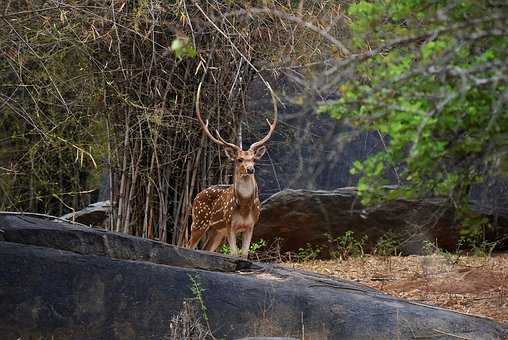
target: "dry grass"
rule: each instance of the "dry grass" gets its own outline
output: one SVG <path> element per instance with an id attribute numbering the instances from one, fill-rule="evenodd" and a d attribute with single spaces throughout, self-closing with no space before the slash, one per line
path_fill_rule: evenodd
<path id="1" fill-rule="evenodd" d="M 299 263 L 285 262 L 284 266 L 311 271 L 336 277 L 356 281 L 394 296 L 414 301 L 440 306 L 464 313 L 485 316 L 504 323 L 508 323 L 508 254 L 500 254 L 489 257 L 463 257 L 435 255 L 429 256 L 383 257 L 368 256 L 353 258 L 344 261 L 332 260 L 316 260 Z"/>
<path id="2" fill-rule="evenodd" d="M 188 299 L 183 302 L 181 311 L 176 315 L 172 317 L 170 324 L 170 331 L 169 340 L 189 339 L 194 340 L 202 340 L 215 339 L 204 316 L 202 311 L 199 307 L 199 303 L 194 299 Z"/>

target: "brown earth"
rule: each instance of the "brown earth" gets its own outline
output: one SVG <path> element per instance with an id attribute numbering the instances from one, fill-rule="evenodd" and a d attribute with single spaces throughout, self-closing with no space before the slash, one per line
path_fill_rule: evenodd
<path id="1" fill-rule="evenodd" d="M 451 255 L 414 256 L 400 257 L 382 257 L 368 256 L 352 258 L 345 260 L 317 260 L 300 263 L 285 262 L 285 266 L 356 281 L 394 296 L 450 309 L 463 313 L 485 316 L 504 323 L 508 323 L 508 254 L 500 254 L 489 257 L 471 257 Z"/>

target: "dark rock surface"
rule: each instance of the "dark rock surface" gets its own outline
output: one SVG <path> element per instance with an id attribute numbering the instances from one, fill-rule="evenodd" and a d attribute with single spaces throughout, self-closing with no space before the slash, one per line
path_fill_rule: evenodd
<path id="1" fill-rule="evenodd" d="M 417 254 L 421 252 L 423 241 L 438 242 L 439 247 L 455 251 L 459 237 L 459 226 L 455 223 L 453 210 L 447 207 L 442 199 L 430 199 L 415 201 L 397 200 L 369 210 L 364 209 L 356 197 L 356 191 L 354 187 L 329 191 L 285 190 L 274 195 L 264 201 L 260 219 L 254 230 L 254 240 L 259 239 L 270 241 L 278 237 L 282 239 L 281 243 L 282 251 L 295 251 L 305 247 L 307 243 L 316 246 L 328 245 L 326 233 L 336 237 L 351 229 L 359 239 L 363 234 L 368 236 L 367 247 L 371 247 L 378 238 L 389 231 L 401 240 L 401 250 L 407 254 Z M 505 237 L 508 233 L 508 211 L 498 210 L 494 216 L 492 211 L 473 205 L 473 209 L 490 218 L 495 223 L 488 236 L 493 240 Z M 326 255 L 326 248 L 322 254 Z"/>
<path id="2" fill-rule="evenodd" d="M 108 232 L 103 229 L 90 228 L 75 224 L 45 220 L 21 215 L 0 215 L 0 241 L 4 241 L 39 246 L 68 251 L 79 254 L 105 256 L 116 259 L 147 261 L 159 264 L 209 270 L 230 272 L 240 270 L 245 266 L 252 267 L 251 263 L 238 258 L 226 257 L 215 253 L 196 251 L 120 233 Z"/>
<path id="3" fill-rule="evenodd" d="M 263 336 L 300 338 L 303 325 L 307 337 L 314 339 L 386 339 L 442 336 L 446 333 L 465 338 L 478 339 L 502 339 L 508 337 L 508 327 L 487 319 L 459 314 L 443 309 L 410 302 L 387 296 L 358 284 L 264 264 L 253 263 L 209 253 L 192 251 L 137 238 L 24 216 L 0 215 L 0 339 L 169 339 L 171 320 L 181 311 L 183 302 L 194 297 L 192 290 L 193 280 L 199 283 L 211 331 L 217 338 L 232 339 Z"/>
<path id="4" fill-rule="evenodd" d="M 92 204 L 81 210 L 74 212 L 69 213 L 60 217 L 60 218 L 71 221 L 80 223 L 88 226 L 103 227 L 107 225 L 109 221 L 108 222 L 109 215 L 111 211 L 111 204 L 109 200 L 104 201 L 100 201 Z"/>

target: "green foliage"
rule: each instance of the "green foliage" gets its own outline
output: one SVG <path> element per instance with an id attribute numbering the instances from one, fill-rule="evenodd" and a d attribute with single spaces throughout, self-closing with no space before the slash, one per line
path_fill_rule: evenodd
<path id="1" fill-rule="evenodd" d="M 208 321 L 207 308 L 204 302 L 203 294 L 204 290 L 201 286 L 198 276 L 194 276 L 190 274 L 188 274 L 189 279 L 191 283 L 191 290 L 194 297 L 197 301 L 198 302 L 202 312 L 205 320 Z"/>
<path id="2" fill-rule="evenodd" d="M 219 252 L 225 255 L 229 255 L 230 253 L 230 247 L 228 243 L 223 243 L 219 248 Z"/>
<path id="3" fill-rule="evenodd" d="M 231 248 L 228 243 L 223 243 L 219 248 L 219 253 L 221 253 L 225 255 L 227 255 L 231 254 Z"/>
<path id="4" fill-rule="evenodd" d="M 398 236 L 390 232 L 387 232 L 378 239 L 374 248 L 373 254 L 386 257 L 387 256 L 400 256 L 400 240 Z"/>
<path id="5" fill-rule="evenodd" d="M 356 238 L 353 231 L 349 230 L 342 235 L 335 237 L 329 234 L 324 234 L 328 238 L 328 242 L 332 244 L 332 250 L 330 250 L 330 256 L 335 259 L 345 260 L 351 257 L 362 256 L 364 255 L 363 247 L 367 239 L 367 235 L 365 235 L 360 238 Z"/>
<path id="6" fill-rule="evenodd" d="M 194 47 L 190 44 L 188 39 L 184 38 L 177 38 L 172 41 L 171 45 L 171 49 L 175 54 L 176 58 L 180 60 L 186 57 L 190 58 L 194 58 L 197 56 L 197 52 Z"/>
<path id="7" fill-rule="evenodd" d="M 322 247 L 320 246 L 314 246 L 310 243 L 306 243 L 305 247 L 301 248 L 298 249 L 296 253 L 296 260 L 299 262 L 303 262 L 317 259 L 320 253 L 321 253 Z"/>
<path id="8" fill-rule="evenodd" d="M 31 29 L 26 28 L 25 42 L 41 49 L 36 51 L 29 48 L 20 49 L 9 58 L 0 58 L 0 81 L 3 95 L 9 94 L 11 102 L 3 107 L 0 117 L 0 204 L 1 210 L 14 210 L 37 211 L 58 215 L 69 211 L 69 207 L 79 208 L 90 203 L 100 174 L 98 164 L 105 153 L 105 131 L 104 120 L 93 111 L 103 110 L 102 99 L 97 89 L 101 78 L 94 72 L 86 50 L 67 41 L 63 36 L 74 33 L 70 27 L 58 23 L 48 26 L 31 23 Z M 6 31 L 0 34 L 0 44 L 5 44 L 9 37 Z M 25 85 L 20 86 L 16 81 Z"/>
<path id="9" fill-rule="evenodd" d="M 436 243 L 435 245 L 432 241 L 424 240 L 423 243 L 422 251 L 424 255 L 430 256 L 433 255 L 437 255 L 443 257 L 448 265 L 456 265 L 459 261 L 461 256 L 460 247 L 460 242 L 458 248 L 456 252 L 450 252 L 446 250 L 440 249 Z"/>
<path id="10" fill-rule="evenodd" d="M 461 230 L 461 236 L 459 242 L 459 248 L 467 250 L 474 256 L 485 257 L 490 256 L 499 242 L 493 241 L 488 241 L 486 238 L 486 232 L 492 228 L 487 219 L 475 216 L 465 219 L 463 228 Z"/>
<path id="11" fill-rule="evenodd" d="M 229 255 L 231 252 L 231 248 L 230 248 L 228 243 L 224 243 L 220 245 L 219 249 L 219 253 L 226 255 Z"/>
<path id="12" fill-rule="evenodd" d="M 461 230 L 462 235 L 461 235 L 457 245 L 457 249 L 453 252 L 449 252 L 438 247 L 438 245 L 428 241 L 424 241 L 422 250 L 424 255 L 431 255 L 436 254 L 445 258 L 449 264 L 456 264 L 461 256 L 465 255 L 481 257 L 490 257 L 498 244 L 496 241 L 488 241 L 485 236 L 486 232 L 492 227 L 487 223 L 480 224 L 478 225 L 476 221 L 470 219 L 466 219 L 466 223 L 471 224 L 465 226 Z"/>
<path id="13" fill-rule="evenodd" d="M 266 247 L 267 244 L 265 240 L 261 239 L 258 240 L 250 244 L 249 252 L 254 253 Z"/>
<path id="14" fill-rule="evenodd" d="M 428 240 L 424 240 L 423 242 L 422 249 L 422 253 L 425 255 L 432 255 L 439 251 L 439 247 L 432 242 Z"/>
<path id="15" fill-rule="evenodd" d="M 255 253 L 261 250 L 266 247 L 267 244 L 265 240 L 261 239 L 251 243 L 249 249 L 249 253 Z M 219 248 L 219 252 L 223 254 L 228 255 L 230 254 L 230 247 L 228 243 L 223 243 Z"/>
<path id="16" fill-rule="evenodd" d="M 417 1 L 375 0 L 356 2 L 349 7 L 353 40 L 359 54 L 370 53 L 369 57 L 355 59 L 355 77 L 347 79 L 339 86 L 340 96 L 337 101 L 323 106 L 321 111 L 365 131 L 377 131 L 386 136 L 386 148 L 363 161 L 356 161 L 350 173 L 360 175 L 358 187 L 362 202 L 367 205 L 401 197 L 409 199 L 432 196 L 448 196 L 464 217 L 468 208 L 468 197 L 471 186 L 482 182 L 488 177 L 506 174 L 504 164 L 508 163 L 507 151 L 508 141 L 507 85 L 508 35 L 504 29 L 502 17 L 493 3 L 486 1 L 469 0 L 452 3 L 421 0 Z M 394 182 L 393 173 L 397 173 L 398 189 L 387 191 L 384 186 Z"/>
<path id="17" fill-rule="evenodd" d="M 471 254 L 472 256 L 483 257 L 490 257 L 495 249 L 498 243 L 494 241 L 488 241 L 484 239 L 470 238 L 465 238 L 463 242 L 468 245 L 471 249 Z"/>

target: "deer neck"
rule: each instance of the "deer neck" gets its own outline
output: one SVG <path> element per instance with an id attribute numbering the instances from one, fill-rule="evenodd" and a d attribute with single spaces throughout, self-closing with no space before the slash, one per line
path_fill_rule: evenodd
<path id="1" fill-rule="evenodd" d="M 256 181 L 254 175 L 237 175 L 235 179 L 234 187 L 235 193 L 235 197 L 238 203 L 239 207 L 250 206 L 257 196 L 258 194 L 258 190 Z"/>

